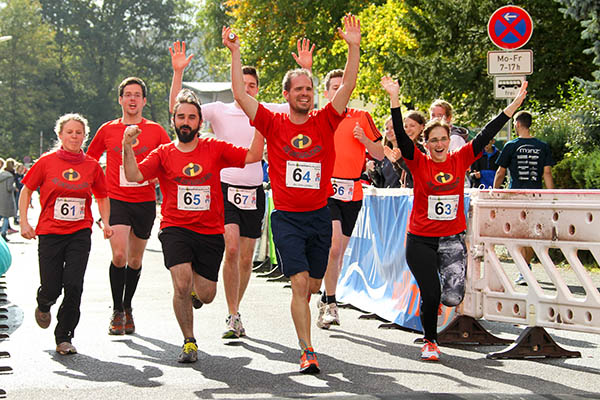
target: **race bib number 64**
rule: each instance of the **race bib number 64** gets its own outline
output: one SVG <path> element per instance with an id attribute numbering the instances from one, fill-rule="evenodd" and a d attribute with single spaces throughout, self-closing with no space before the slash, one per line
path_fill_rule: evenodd
<path id="1" fill-rule="evenodd" d="M 452 220 L 456 218 L 458 208 L 459 200 L 459 195 L 434 196 L 428 196 L 428 219 L 435 220 Z"/>
<path id="2" fill-rule="evenodd" d="M 321 178 L 321 163 L 307 162 L 287 161 L 286 168 L 286 186 L 289 187 L 315 189 L 319 189 Z"/>

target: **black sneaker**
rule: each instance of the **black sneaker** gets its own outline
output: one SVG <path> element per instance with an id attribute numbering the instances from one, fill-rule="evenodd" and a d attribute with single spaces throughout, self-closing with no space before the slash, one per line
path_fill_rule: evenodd
<path id="1" fill-rule="evenodd" d="M 198 309 L 202 307 L 203 305 L 202 301 L 199 299 L 194 291 L 192 291 L 191 295 L 193 308 L 196 309 Z"/>

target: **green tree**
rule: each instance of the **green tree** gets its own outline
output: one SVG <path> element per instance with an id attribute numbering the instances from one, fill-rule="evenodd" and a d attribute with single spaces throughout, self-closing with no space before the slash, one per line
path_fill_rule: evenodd
<path id="1" fill-rule="evenodd" d="M 47 146 L 56 138 L 52 130 L 59 108 L 54 95 L 58 89 L 53 80 L 57 70 L 53 39 L 54 34 L 50 26 L 41 20 L 39 1 L 34 0 L 10 0 L 0 11 L 0 30 L 3 35 L 12 35 L 12 40 L 0 44 L 0 89 L 3 93 L 0 97 L 0 156 L 11 157 L 21 160 L 27 155 L 34 157 L 39 155 L 40 131 L 44 131 L 44 141 Z"/>
<path id="2" fill-rule="evenodd" d="M 570 16 L 576 21 L 580 22 L 582 29 L 581 34 L 581 38 L 588 41 L 592 46 L 584 50 L 584 53 L 594 55 L 593 63 L 598 67 L 593 74 L 595 82 L 588 81 L 586 86 L 592 92 L 594 96 L 600 99 L 600 3 L 596 0 L 554 0 L 567 8 L 560 9 L 566 16 Z"/>
<path id="3" fill-rule="evenodd" d="M 147 0 L 142 2 L 134 0 L 42 0 L 43 16 L 56 30 L 57 55 L 59 62 L 59 74 L 55 77 L 60 87 L 64 110 L 76 110 L 86 114 L 94 131 L 102 122 L 116 117 L 120 112 L 117 100 L 117 87 L 120 81 L 128 76 L 139 76 L 147 83 L 149 91 L 145 113 L 147 117 L 163 124 L 168 123 L 168 110 L 167 103 L 171 74 L 168 46 L 175 40 L 190 35 L 194 28 L 193 21 L 194 9 L 186 0 Z"/>

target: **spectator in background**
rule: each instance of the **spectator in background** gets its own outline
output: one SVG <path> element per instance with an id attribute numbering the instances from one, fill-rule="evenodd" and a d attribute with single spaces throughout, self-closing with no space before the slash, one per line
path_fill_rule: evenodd
<path id="1" fill-rule="evenodd" d="M 1 237 L 7 242 L 9 241 L 7 237 L 9 226 L 9 217 L 16 217 L 16 205 L 14 195 L 16 191 L 15 180 L 13 175 L 11 172 L 14 167 L 14 160 L 9 159 L 5 162 L 2 160 L 3 169 L 0 173 L 0 216 L 2 219 L 2 224 L 0 230 Z"/>
<path id="2" fill-rule="evenodd" d="M 369 160 L 366 164 L 367 173 L 374 186 L 380 188 L 400 188 L 401 184 L 400 179 L 402 171 L 400 164 L 391 160 L 387 156 L 381 161 Z M 384 147 L 388 147 L 391 150 L 397 147 L 396 139 L 393 129 L 393 124 L 390 116 L 385 123 L 385 135 L 382 143 Z"/>
<path id="3" fill-rule="evenodd" d="M 498 167 L 496 163 L 500 153 L 494 144 L 495 140 L 493 138 L 485 147 L 483 151 L 483 155 L 472 164 L 470 176 L 472 187 L 484 189 L 488 189 L 493 187 L 495 174 Z"/>
<path id="4" fill-rule="evenodd" d="M 526 111 L 520 111 L 514 115 L 514 128 L 518 137 L 506 143 L 498 158 L 498 167 L 494 180 L 494 188 L 500 188 L 508 169 L 510 176 L 509 189 L 542 189 L 542 179 L 547 189 L 553 189 L 554 185 L 551 170 L 551 166 L 555 164 L 548 144 L 533 137 L 530 132 L 532 121 L 532 114 Z M 522 252 L 523 257 L 531 270 L 530 262 L 534 254 L 532 247 L 523 247 Z M 518 285 L 524 285 L 528 283 L 520 272 L 514 283 Z"/>

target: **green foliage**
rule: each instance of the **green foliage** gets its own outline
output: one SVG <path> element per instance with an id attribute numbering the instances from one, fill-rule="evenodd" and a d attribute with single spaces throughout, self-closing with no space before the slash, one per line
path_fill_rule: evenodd
<path id="1" fill-rule="evenodd" d="M 600 188 L 600 102 L 586 92 L 584 87 L 571 80 L 566 86 L 566 91 L 559 90 L 560 103 L 558 107 L 542 108 L 538 102 L 533 102 L 534 118 L 532 132 L 536 137 L 548 143 L 552 151 L 553 158 L 557 163 L 553 168 L 553 177 L 557 188 Z"/>

